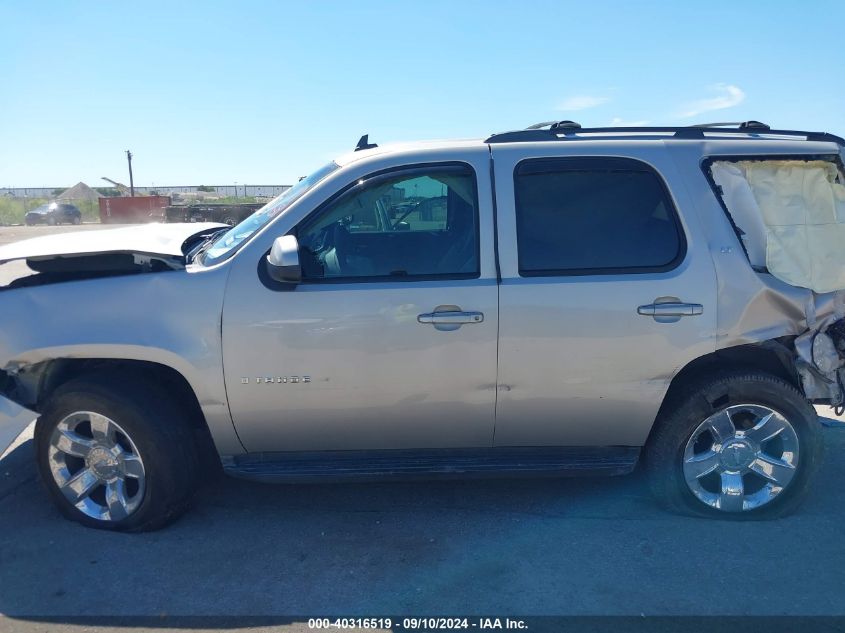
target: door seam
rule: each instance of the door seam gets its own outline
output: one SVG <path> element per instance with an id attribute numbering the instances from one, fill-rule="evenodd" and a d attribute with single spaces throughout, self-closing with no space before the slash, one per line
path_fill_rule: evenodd
<path id="1" fill-rule="evenodd" d="M 491 440 L 491 448 L 495 447 L 498 407 L 499 379 L 500 322 L 501 314 L 500 307 L 501 295 L 500 291 L 502 281 L 499 254 L 499 247 L 497 193 L 495 183 L 494 158 L 493 160 L 492 146 L 488 144 L 489 156 L 489 171 L 492 202 L 492 215 L 494 235 L 493 244 L 495 268 L 496 272 L 496 308 L 497 312 L 496 327 L 496 367 L 494 385 L 494 409 L 493 432 Z"/>

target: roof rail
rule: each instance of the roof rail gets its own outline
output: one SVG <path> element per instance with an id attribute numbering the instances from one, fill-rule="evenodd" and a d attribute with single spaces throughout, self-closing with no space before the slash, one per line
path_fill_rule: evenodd
<path id="1" fill-rule="evenodd" d="M 550 121 L 538 123 L 527 127 L 526 130 L 533 130 L 545 128 L 553 129 L 578 129 L 582 127 L 579 123 L 569 120 L 565 120 L 561 121 Z"/>
<path id="2" fill-rule="evenodd" d="M 731 127 L 735 126 L 741 130 L 751 130 L 755 129 L 760 130 L 771 130 L 770 126 L 759 121 L 751 120 L 750 121 L 740 122 L 721 122 L 698 124 L 690 126 L 696 128 L 712 128 Z"/>
<path id="3" fill-rule="evenodd" d="M 525 128 L 525 129 L 529 130 L 540 129 L 548 127 L 558 122 L 556 121 L 547 121 L 531 125 Z"/>
<path id="4" fill-rule="evenodd" d="M 526 129 L 493 134 L 484 141 L 488 143 L 528 142 L 582 140 L 594 135 L 611 136 L 670 136 L 675 139 L 705 139 L 707 134 L 724 134 L 738 138 L 758 139 L 779 136 L 803 137 L 806 141 L 832 142 L 845 147 L 845 139 L 829 133 L 793 130 L 776 130 L 758 121 L 749 121 L 737 123 L 713 123 L 693 126 L 637 127 L 606 127 L 584 128 L 572 121 L 538 123 Z"/>

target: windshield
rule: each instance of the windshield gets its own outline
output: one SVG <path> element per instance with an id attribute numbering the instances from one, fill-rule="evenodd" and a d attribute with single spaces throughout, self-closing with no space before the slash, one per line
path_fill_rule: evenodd
<path id="1" fill-rule="evenodd" d="M 213 243 L 204 254 L 201 260 L 204 265 L 208 266 L 221 262 L 229 257 L 248 239 L 268 223 L 279 215 L 315 185 L 340 167 L 336 163 L 331 162 L 302 179 L 289 189 L 238 224 L 215 239 Z"/>

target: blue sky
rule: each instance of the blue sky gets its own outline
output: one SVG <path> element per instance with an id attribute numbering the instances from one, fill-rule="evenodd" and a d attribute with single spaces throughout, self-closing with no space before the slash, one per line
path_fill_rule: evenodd
<path id="1" fill-rule="evenodd" d="M 133 150 L 136 184 L 287 184 L 352 146 L 365 131 L 377 142 L 453 137 L 476 137 L 545 120 L 574 119 L 585 125 L 650 123 L 674 125 L 755 118 L 779 126 L 845 133 L 845 84 L 843 80 L 845 1 L 655 2 L 427 1 L 285 2 L 95 2 L 7 0 L 0 8 L 0 61 L 4 73 L 0 109 L 0 186 L 104 185 L 99 176 L 127 181 L 124 149 Z"/>

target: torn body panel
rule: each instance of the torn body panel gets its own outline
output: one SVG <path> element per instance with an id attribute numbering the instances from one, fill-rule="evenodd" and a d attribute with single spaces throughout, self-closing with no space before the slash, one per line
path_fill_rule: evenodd
<path id="1" fill-rule="evenodd" d="M 105 253 L 125 253 L 155 256 L 159 256 L 164 259 L 175 259 L 184 256 L 183 246 L 191 237 L 228 226 L 212 223 L 195 224 L 152 224 L 94 231 L 64 233 L 44 236 L 20 241 L 0 247 L 0 264 L 19 259 L 37 260 L 88 255 L 101 255 Z"/>
<path id="2" fill-rule="evenodd" d="M 845 292 L 840 291 L 833 295 L 833 311 L 820 319 L 814 319 L 806 331 L 795 339 L 796 367 L 800 375 L 805 394 L 811 400 L 829 402 L 832 406 L 841 407 L 845 404 L 845 340 Z"/>
<path id="3" fill-rule="evenodd" d="M 155 224 L 133 227 L 51 235 L 25 240 L 0 247 L 0 265 L 24 259 L 30 271 L 38 274 L 18 276 L 4 288 L 9 289 L 68 281 L 137 273 L 185 269 L 192 249 L 217 232 L 229 228 L 225 225 L 209 223 L 205 224 Z"/>
<path id="4" fill-rule="evenodd" d="M 764 344 L 775 339 L 793 341 L 792 364 L 807 398 L 818 403 L 840 404 L 843 394 L 838 384 L 838 370 L 831 372 L 833 360 L 828 352 L 825 358 L 818 357 L 822 350 L 830 350 L 832 345 L 817 343 L 817 356 L 828 371 L 821 370 L 813 360 L 813 343 L 818 333 L 825 333 L 845 316 L 841 292 L 820 292 L 792 283 L 769 272 L 767 268 L 766 222 L 753 207 L 745 207 L 744 213 L 730 214 L 728 202 L 757 204 L 752 188 L 735 190 L 732 198 L 721 198 L 719 186 L 711 179 L 709 158 L 702 161 L 700 148 L 674 147 L 672 151 L 696 203 L 697 211 L 708 234 L 718 282 L 718 311 L 717 350 L 752 344 Z M 815 143 L 811 144 L 785 144 L 779 158 L 789 165 L 823 156 L 837 157 L 841 148 L 832 144 Z M 738 145 L 726 148 L 724 143 L 709 150 L 706 146 L 704 156 L 728 157 L 732 162 L 761 161 L 772 157 L 761 156 L 758 148 Z M 793 198 L 783 197 L 783 206 L 794 206 L 800 201 L 820 199 L 817 185 L 815 193 L 799 193 Z M 835 182 L 827 181 L 827 186 L 835 197 Z M 769 198 L 765 204 L 776 207 L 777 201 Z M 797 249 L 801 246 L 796 241 L 791 247 Z"/>

